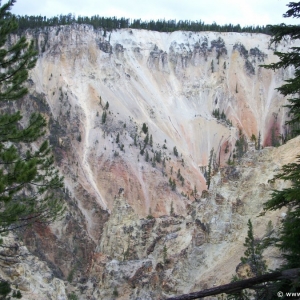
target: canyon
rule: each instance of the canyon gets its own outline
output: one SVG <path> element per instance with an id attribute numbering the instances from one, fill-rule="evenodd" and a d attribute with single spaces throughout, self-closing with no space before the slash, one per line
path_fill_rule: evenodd
<path id="1" fill-rule="evenodd" d="M 36 66 L 31 72 L 28 82 L 29 94 L 22 101 L 12 104 L 13 108 L 21 110 L 25 121 L 33 111 L 40 111 L 48 121 L 47 137 L 51 143 L 57 167 L 64 178 L 65 188 L 57 193 L 66 206 L 66 214 L 51 226 L 36 225 L 18 233 L 20 246 L 28 255 L 27 261 L 11 266 L 1 275 L 19 286 L 25 299 L 67 299 L 68 294 L 78 295 L 78 299 L 164 299 L 170 296 L 202 289 L 229 282 L 243 254 L 248 219 L 252 219 L 257 237 L 262 237 L 269 220 L 278 225 L 284 215 L 283 211 L 269 213 L 263 217 L 256 217 L 263 211 L 263 203 L 268 200 L 273 189 L 286 187 L 288 182 L 270 181 L 283 164 L 293 161 L 299 153 L 300 138 L 295 138 L 283 144 L 288 134 L 285 122 L 288 118 L 287 100 L 275 89 L 294 74 L 291 68 L 274 72 L 260 66 L 277 61 L 273 50 L 286 51 L 297 44 L 289 39 L 278 45 L 270 45 L 270 37 L 264 34 L 203 32 L 183 32 L 163 33 L 143 30 L 125 29 L 105 33 L 88 25 L 73 24 L 69 26 L 49 27 L 24 32 L 27 38 L 34 40 L 39 52 Z M 270 269 L 280 264 L 280 256 L 276 249 L 270 248 L 265 255 Z M 17 35 L 11 37 L 12 42 L 17 39 Z M 41 272 L 35 266 L 39 264 Z"/>

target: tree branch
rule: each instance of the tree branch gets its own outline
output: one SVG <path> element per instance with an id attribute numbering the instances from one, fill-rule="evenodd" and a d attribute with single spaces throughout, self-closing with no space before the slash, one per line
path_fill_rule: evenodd
<path id="1" fill-rule="evenodd" d="M 235 293 L 247 288 L 251 288 L 258 284 L 285 279 L 291 279 L 295 278 L 300 277 L 300 268 L 296 268 L 294 269 L 290 269 L 266 274 L 248 279 L 235 282 L 208 289 L 200 291 L 173 297 L 167 298 L 167 300 L 188 300 L 201 298 L 220 294 L 225 293 Z"/>

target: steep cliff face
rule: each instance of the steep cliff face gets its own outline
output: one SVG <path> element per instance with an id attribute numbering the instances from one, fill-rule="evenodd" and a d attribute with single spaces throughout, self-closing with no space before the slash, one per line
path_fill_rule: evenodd
<path id="1" fill-rule="evenodd" d="M 171 295 L 190 292 L 230 282 L 245 250 L 243 245 L 247 232 L 246 222 L 251 218 L 254 225 L 255 238 L 262 238 L 266 233 L 269 220 L 277 227 L 284 215 L 283 211 L 272 212 L 263 217 L 257 217 L 262 210 L 262 203 L 269 199 L 272 190 L 286 187 L 287 183 L 280 181 L 270 182 L 274 175 L 283 164 L 292 162 L 299 153 L 300 137 L 279 148 L 266 148 L 260 151 L 253 150 L 247 153 L 239 165 L 222 168 L 212 179 L 212 189 L 187 207 L 187 216 L 170 214 L 156 218 L 147 218 L 140 219 L 128 203 L 122 192 L 114 199 L 114 205 L 109 221 L 105 224 L 103 234 L 93 257 L 90 274 L 94 281 L 94 289 L 88 289 L 83 297 L 93 296 L 97 299 L 109 299 L 114 295 L 119 294 L 118 299 L 163 299 Z M 271 248 L 264 253 L 267 264 L 270 269 L 276 268 L 280 262 L 280 255 L 276 249 Z"/>
<path id="2" fill-rule="evenodd" d="M 31 229 L 22 234 L 25 242 L 32 252 L 48 262 L 57 277 L 68 279 L 82 296 L 108 299 L 122 290 L 119 299 L 150 299 L 201 288 L 217 283 L 213 275 L 217 268 L 223 283 L 229 280 L 232 273 L 228 268 L 238 263 L 240 255 L 231 256 L 236 252 L 241 254 L 247 220 L 260 212 L 264 201 L 268 198 L 271 187 L 268 181 L 282 164 L 277 158 L 292 151 L 300 142 L 295 140 L 277 149 L 249 150 L 239 166 L 227 166 L 227 160 L 250 148 L 242 140 L 250 141 L 250 135 L 261 136 L 261 143 L 265 146 L 278 143 L 280 133 L 285 134 L 286 100 L 274 90 L 285 79 L 293 75 L 293 69 L 287 69 L 276 73 L 261 68 L 259 64 L 267 64 L 275 60 L 268 36 L 260 34 L 235 33 L 189 32 L 162 33 L 139 30 L 117 30 L 103 37 L 103 32 L 86 25 L 70 25 L 25 32 L 27 37 L 35 40 L 40 52 L 37 64 L 28 83 L 30 94 L 17 109 L 21 109 L 26 117 L 31 111 L 40 110 L 49 121 L 49 138 L 54 150 L 57 165 L 64 176 L 66 189 L 61 193 L 66 202 L 67 212 L 62 220 L 50 227 Z M 213 175 L 208 193 L 205 176 L 212 148 Z M 261 234 L 268 219 L 254 222 Z M 283 50 L 295 45 L 287 40 L 276 49 Z M 269 217 L 276 222 L 280 216 L 277 212 Z"/>
<path id="3" fill-rule="evenodd" d="M 51 132 L 61 148 L 60 163 L 66 177 L 67 185 L 72 193 L 76 187 L 72 175 L 93 196 L 101 207 L 111 210 L 113 204 L 109 200 L 121 187 L 125 188 L 126 195 L 135 211 L 145 217 L 150 211 L 156 216 L 166 214 L 173 200 L 176 212 L 184 213 L 185 205 L 181 193 L 190 194 L 195 185 L 199 192 L 206 188 L 205 179 L 199 168 L 208 164 L 210 150 L 214 148 L 217 162 L 223 164 L 233 153 L 239 129 L 249 138 L 253 133 L 257 137 L 260 130 L 262 136 L 261 140 L 266 144 L 271 142 L 271 135 L 277 136 L 284 131 L 283 125 L 286 118 L 286 111 L 281 106 L 287 102 L 273 89 L 292 73 L 290 69 L 276 73 L 263 69 L 258 65 L 274 61 L 273 50 L 268 47 L 269 37 L 261 34 L 236 33 L 188 32 L 161 33 L 141 30 L 120 30 L 109 33 L 107 37 L 103 37 L 103 32 L 86 25 L 72 25 L 27 32 L 28 37 L 35 39 L 41 51 L 37 65 L 31 76 L 36 92 L 44 94 L 51 112 Z M 152 135 L 153 147 L 144 143 L 146 135 L 141 129 L 144 122 L 148 127 L 148 135 Z M 217 109 L 225 114 L 228 121 L 217 120 L 211 113 Z M 172 191 L 168 181 L 170 177 L 176 181 L 177 192 Z M 174 174 L 179 168 L 184 182 L 178 180 Z M 287 41 L 277 49 L 293 46 Z M 87 217 L 92 218 L 89 211 L 81 207 Z M 153 168 L 153 164 L 155 153 L 160 155 Z M 174 156 L 173 147 L 178 149 L 179 157 Z M 149 163 L 145 162 L 146 149 L 149 155 Z"/>

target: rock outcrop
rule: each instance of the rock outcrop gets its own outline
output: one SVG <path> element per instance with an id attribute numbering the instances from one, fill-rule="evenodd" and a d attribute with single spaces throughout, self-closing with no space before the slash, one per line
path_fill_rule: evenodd
<path id="1" fill-rule="evenodd" d="M 262 203 L 267 200 L 272 188 L 282 188 L 284 183 L 278 182 L 272 185 L 269 181 L 281 166 L 295 157 L 299 148 L 299 139 L 295 139 L 278 148 L 267 147 L 280 144 L 289 130 L 284 125 L 288 116 L 286 108 L 281 107 L 288 101 L 274 90 L 295 71 L 289 68 L 274 73 L 259 66 L 276 61 L 267 35 L 242 33 L 186 32 L 161 33 L 141 30 L 117 30 L 104 37 L 102 30 L 94 30 L 90 25 L 73 25 L 26 31 L 27 37 L 35 40 L 40 53 L 37 64 L 28 81 L 30 93 L 20 104 L 10 104 L 12 109 L 21 109 L 26 120 L 31 112 L 40 111 L 49 122 L 48 134 L 54 153 L 57 166 L 65 179 L 65 190 L 58 192 L 67 207 L 66 214 L 58 223 L 41 228 L 31 228 L 21 234 L 30 251 L 48 264 L 57 278 L 68 280 L 67 289 L 79 295 L 79 299 L 156 299 L 204 288 L 229 281 L 242 254 L 247 220 L 252 218 L 259 237 L 270 219 L 276 224 L 281 220 L 280 211 L 263 218 L 254 218 L 262 211 Z M 253 134 L 258 142 L 259 132 L 264 149 L 259 151 L 249 141 Z M 210 187 L 208 192 L 206 182 L 210 155 L 213 168 Z M 277 50 L 283 50 L 296 45 L 293 41 L 286 40 Z M 236 158 L 233 166 L 226 163 L 246 152 L 240 161 Z M 279 262 L 269 259 L 271 251 L 267 256 L 270 268 Z M 217 117 L 216 112 L 223 113 L 222 118 Z"/>

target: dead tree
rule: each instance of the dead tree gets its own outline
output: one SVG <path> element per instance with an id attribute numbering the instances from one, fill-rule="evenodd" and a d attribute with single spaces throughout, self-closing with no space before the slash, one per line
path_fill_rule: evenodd
<path id="1" fill-rule="evenodd" d="M 241 291 L 245 289 L 255 289 L 255 286 L 259 284 L 286 279 L 290 279 L 291 280 L 300 277 L 300 267 L 295 269 L 290 269 L 266 274 L 248 279 L 243 280 L 235 282 L 204 290 L 200 291 L 173 297 L 167 298 L 167 300 L 188 300 L 197 299 L 220 294 L 224 293 L 229 294 L 236 293 Z"/>

